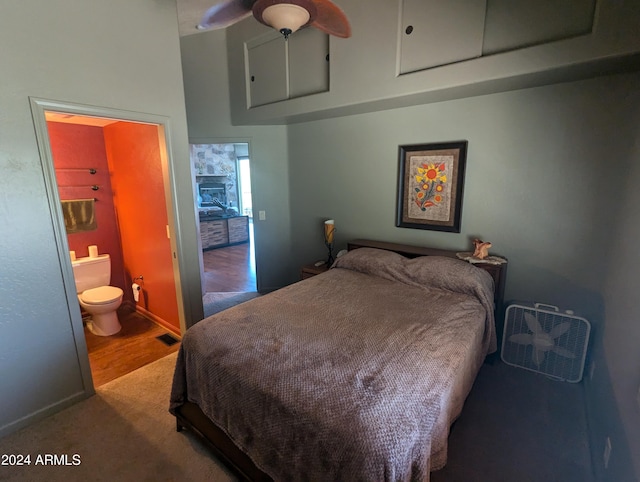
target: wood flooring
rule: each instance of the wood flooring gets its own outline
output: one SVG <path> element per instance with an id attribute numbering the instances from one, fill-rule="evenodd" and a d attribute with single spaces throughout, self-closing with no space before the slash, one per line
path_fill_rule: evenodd
<path id="1" fill-rule="evenodd" d="M 167 330 L 136 312 L 131 313 L 118 315 L 122 328 L 120 332 L 111 336 L 98 336 L 90 332 L 85 325 L 84 329 L 94 386 L 98 387 L 178 350 L 180 343 L 168 346 L 155 337 L 168 333 Z"/>
<path id="2" fill-rule="evenodd" d="M 106 337 L 94 335 L 85 327 L 85 334 L 94 386 L 98 387 L 178 350 L 180 343 L 168 347 L 156 337 L 169 331 L 136 312 L 118 313 L 122 328 L 118 334 Z M 253 247 L 253 227 L 250 223 L 250 242 L 203 252 L 204 268 L 203 278 L 206 292 L 241 292 L 256 291 L 255 258 Z"/>
<path id="3" fill-rule="evenodd" d="M 252 236 L 249 242 L 232 246 L 203 251 L 204 277 L 205 292 L 241 292 L 256 291 L 256 278 Z M 250 233 L 252 229 L 250 224 Z"/>

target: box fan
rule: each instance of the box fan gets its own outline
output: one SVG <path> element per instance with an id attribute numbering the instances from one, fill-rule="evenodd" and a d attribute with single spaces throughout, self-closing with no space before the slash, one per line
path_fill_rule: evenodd
<path id="1" fill-rule="evenodd" d="M 507 364 L 543 374 L 556 379 L 571 382 L 578 382 L 582 379 L 590 331 L 590 324 L 586 319 L 576 316 L 569 310 L 562 312 L 555 306 L 537 303 L 530 305 L 511 304 L 506 310 L 501 355 L 502 360 Z"/>

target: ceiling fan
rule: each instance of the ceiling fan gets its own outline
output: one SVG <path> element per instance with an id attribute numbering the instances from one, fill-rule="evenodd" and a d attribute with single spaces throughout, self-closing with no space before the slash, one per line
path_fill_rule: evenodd
<path id="1" fill-rule="evenodd" d="M 351 28 L 344 12 L 330 0 L 226 0 L 209 8 L 204 15 L 198 27 L 200 29 L 227 27 L 245 18 L 251 14 L 260 22 L 277 30 L 287 39 L 292 33 L 305 26 L 310 25 L 328 34 L 343 38 L 351 37 Z"/>

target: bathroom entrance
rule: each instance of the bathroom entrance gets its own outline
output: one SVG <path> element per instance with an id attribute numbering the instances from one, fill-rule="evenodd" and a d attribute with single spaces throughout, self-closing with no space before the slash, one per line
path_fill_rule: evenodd
<path id="1" fill-rule="evenodd" d="M 60 204 L 64 221 L 64 233 L 69 261 L 100 257 L 108 254 L 111 270 L 108 289 L 121 291 L 122 301 L 116 312 L 122 328 L 109 336 L 101 336 L 100 330 L 91 330 L 91 310 L 76 296 L 69 295 L 70 311 L 81 309 L 86 347 L 94 386 L 98 386 L 177 350 L 181 324 L 182 305 L 175 252 L 171 237 L 175 231 L 172 216 L 168 215 L 169 200 L 167 154 L 162 125 L 66 112 L 45 110 L 46 134 L 55 182 L 55 202 Z"/>

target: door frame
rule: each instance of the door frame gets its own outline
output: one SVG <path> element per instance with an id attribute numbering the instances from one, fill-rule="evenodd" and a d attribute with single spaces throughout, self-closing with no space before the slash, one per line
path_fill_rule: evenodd
<path id="1" fill-rule="evenodd" d="M 191 136 L 188 140 L 190 150 L 189 154 L 191 154 L 191 150 L 190 146 L 193 144 L 201 145 L 206 144 L 237 144 L 244 143 L 248 145 L 248 153 L 250 161 L 253 157 L 252 146 L 252 137 L 202 137 L 192 138 Z M 259 272 L 259 262 L 256 249 L 257 241 L 256 225 L 254 221 L 253 227 L 254 243 L 253 249 L 255 254 L 256 291 L 260 292 L 261 286 Z M 198 237 L 199 259 L 201 279 L 201 289 L 203 297 L 206 291 L 205 288 L 203 252 L 199 235 Z M 253 175 L 251 178 L 251 186 L 252 198 L 255 191 L 255 181 Z M 196 183 L 196 177 L 194 173 L 192 180 L 194 192 L 197 188 Z M 196 216 L 197 222 L 196 226 L 199 231 L 200 225 L 199 216 Z"/>
<path id="2" fill-rule="evenodd" d="M 68 254 L 69 249 L 58 189 L 45 112 L 55 112 L 149 124 L 158 126 L 158 142 L 165 147 L 161 151 L 161 163 L 163 172 L 166 208 L 172 254 L 173 269 L 180 326 L 182 334 L 186 329 L 188 303 L 184 303 L 187 286 L 183 286 L 180 268 L 183 250 L 177 215 L 178 209 L 174 195 L 176 187 L 171 146 L 170 119 L 165 116 L 94 106 L 30 97 L 31 109 L 44 177 L 45 188 L 51 214 L 54 234 L 71 321 L 71 325 L 85 391 L 88 396 L 95 393 L 80 310 L 78 306 L 72 265 Z"/>

